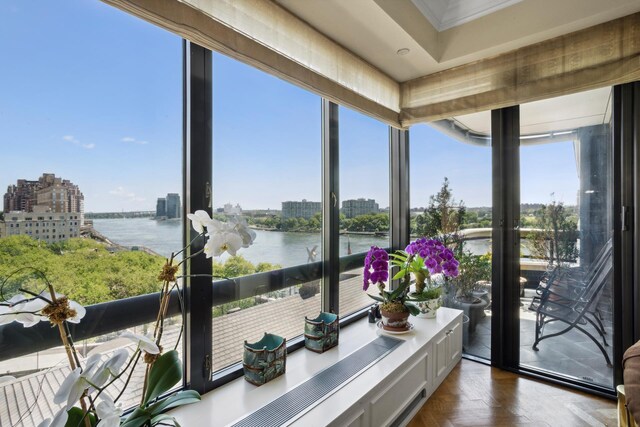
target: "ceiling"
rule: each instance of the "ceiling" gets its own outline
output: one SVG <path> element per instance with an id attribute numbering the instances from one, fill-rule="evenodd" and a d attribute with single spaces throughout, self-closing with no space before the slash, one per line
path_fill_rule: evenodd
<path id="1" fill-rule="evenodd" d="M 278 4 L 336 42 L 385 73 L 397 82 L 402 82 L 516 49 L 551 38 L 579 30 L 640 11 L 640 1 L 636 0 L 347 0 L 273 0 Z M 398 50 L 408 49 L 408 53 L 399 56 Z"/>
<path id="2" fill-rule="evenodd" d="M 523 0 L 410 0 L 429 21 L 438 32 L 466 23 L 519 2 Z"/>

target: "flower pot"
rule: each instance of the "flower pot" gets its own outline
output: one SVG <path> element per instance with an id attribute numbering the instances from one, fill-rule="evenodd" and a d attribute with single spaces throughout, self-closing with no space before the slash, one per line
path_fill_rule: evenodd
<path id="1" fill-rule="evenodd" d="M 305 317 L 305 330 L 304 335 L 306 348 L 315 352 L 321 353 L 337 345 L 339 336 L 339 317 L 335 314 L 321 312 L 317 318 L 311 320 Z"/>
<path id="2" fill-rule="evenodd" d="M 435 318 L 437 313 L 438 308 L 440 308 L 442 304 L 442 301 L 440 297 L 436 298 L 422 301 L 413 301 L 412 303 L 417 306 L 421 313 L 415 317 L 424 318 Z"/>
<path id="3" fill-rule="evenodd" d="M 284 373 L 286 369 L 286 339 L 276 335 L 265 333 L 260 341 L 253 343 L 244 342 L 243 366 L 245 379 L 252 384 L 260 386 Z"/>
<path id="4" fill-rule="evenodd" d="M 392 311 L 388 311 L 381 307 L 382 322 L 382 326 L 384 330 L 395 332 L 400 332 L 409 330 L 410 326 L 408 322 L 409 313 L 408 311 L 398 312 Z"/>

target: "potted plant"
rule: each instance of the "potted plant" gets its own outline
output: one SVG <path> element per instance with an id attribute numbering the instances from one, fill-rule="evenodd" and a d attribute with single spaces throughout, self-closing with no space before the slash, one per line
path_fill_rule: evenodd
<path id="1" fill-rule="evenodd" d="M 491 268 L 490 255 L 474 255 L 468 251 L 464 251 L 460 257 L 459 275 L 452 282 L 452 288 L 455 293 L 450 303 L 453 307 L 458 308 L 463 310 L 465 315 L 469 318 L 468 326 L 465 330 L 465 342 L 468 338 L 468 334 L 474 332 L 477 324 L 484 316 L 484 309 L 489 305 L 488 295 L 487 291 L 478 288 L 478 283 L 487 280 L 491 278 Z"/>
<path id="2" fill-rule="evenodd" d="M 380 296 L 370 295 L 368 296 L 381 303 L 380 307 L 382 318 L 382 326 L 384 330 L 395 332 L 402 332 L 410 329 L 410 325 L 408 321 L 409 314 L 417 315 L 419 311 L 415 306 L 408 302 L 408 293 L 410 285 L 409 275 L 404 277 L 397 289 L 389 291 L 386 290 L 386 282 L 389 278 L 388 267 L 389 269 L 389 256 L 385 250 L 376 246 L 372 246 L 365 257 L 364 270 L 364 279 L 363 290 L 367 291 L 370 285 L 374 284 L 378 286 Z"/>
<path id="3" fill-rule="evenodd" d="M 183 378 L 182 367 L 176 345 L 173 349 L 163 349 L 162 337 L 171 295 L 174 290 L 181 291 L 180 278 L 179 271 L 184 262 L 203 253 L 209 258 L 227 252 L 233 255 L 242 247 L 250 247 L 256 236 L 244 220 L 234 217 L 223 223 L 210 218 L 206 211 L 197 211 L 193 214 L 187 215 L 198 235 L 184 248 L 167 259 L 158 277 L 161 284 L 159 310 L 152 333 L 146 336 L 125 331 L 121 337 L 132 341 L 131 349 L 124 347 L 103 354 L 97 352 L 83 360 L 70 332 L 69 324 L 79 324 L 86 313 L 86 309 L 81 305 L 56 292 L 44 272 L 31 267 L 24 267 L 13 272 L 0 283 L 0 325 L 16 321 L 26 327 L 31 327 L 42 321 L 47 321 L 58 330 L 69 364 L 69 373 L 53 396 L 52 403 L 60 407 L 54 417 L 45 419 L 37 427 L 144 427 L 160 425 L 177 426 L 177 421 L 163 412 L 169 409 L 199 401 L 201 396 L 194 390 L 183 390 L 171 393 L 171 389 Z M 32 271 L 46 285 L 40 294 L 20 287 L 10 299 L 5 300 L 5 289 L 10 278 L 27 270 Z M 132 377 L 136 383 L 140 381 L 136 367 L 139 362 L 145 364 L 140 403 L 129 413 L 123 416 L 122 399 Z M 188 250 L 197 239 L 205 239 L 204 247 L 178 261 L 178 255 Z M 2 377 L 0 381 L 13 381 L 14 377 Z"/>
<path id="4" fill-rule="evenodd" d="M 411 242 L 406 248 L 391 255 L 393 265 L 399 267 L 399 271 L 394 278 L 408 277 L 412 274 L 415 281 L 415 291 L 409 294 L 409 300 L 415 302 L 420 312 L 418 317 L 435 318 L 437 310 L 441 305 L 442 288 L 434 276 L 438 276 L 445 281 L 450 278 L 458 276 L 458 263 L 452 251 L 437 239 L 427 239 L 423 237 Z"/>

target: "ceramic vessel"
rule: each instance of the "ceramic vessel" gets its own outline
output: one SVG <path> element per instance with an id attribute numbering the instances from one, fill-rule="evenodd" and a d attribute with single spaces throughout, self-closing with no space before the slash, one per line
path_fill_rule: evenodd
<path id="1" fill-rule="evenodd" d="M 391 312 L 387 311 L 383 308 L 381 308 L 382 319 L 383 329 L 394 332 L 398 332 L 405 331 L 409 329 L 408 319 L 409 315 L 409 311 L 401 312 Z"/>
<path id="2" fill-rule="evenodd" d="M 426 301 L 416 301 L 412 302 L 419 308 L 420 312 L 416 317 L 425 318 L 435 318 L 437 313 L 438 308 L 442 307 L 442 300 L 439 296 L 438 298 L 425 300 Z"/>
<path id="3" fill-rule="evenodd" d="M 286 369 L 286 339 L 282 337 L 265 332 L 263 338 L 257 342 L 253 343 L 244 342 L 243 366 L 245 379 L 252 384 L 259 386 L 283 374 Z"/>
<path id="4" fill-rule="evenodd" d="M 305 340 L 305 347 L 310 350 L 321 353 L 337 345 L 339 338 L 339 317 L 335 314 L 322 312 L 314 319 L 309 319 L 305 316 L 305 330 L 304 334 Z"/>

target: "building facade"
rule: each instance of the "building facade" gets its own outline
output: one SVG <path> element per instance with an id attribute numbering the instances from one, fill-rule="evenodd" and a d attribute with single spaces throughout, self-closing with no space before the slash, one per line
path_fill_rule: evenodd
<path id="1" fill-rule="evenodd" d="M 156 218 L 165 217 L 166 217 L 166 198 L 159 198 L 157 199 L 156 212 Z"/>
<path id="2" fill-rule="evenodd" d="M 344 213 L 347 218 L 352 218 L 361 215 L 370 214 L 374 214 L 379 212 L 379 206 L 374 199 L 370 199 L 358 198 L 359 199 L 344 200 L 342 203 L 342 213 Z"/>
<path id="3" fill-rule="evenodd" d="M 11 212 L 5 213 L 4 220 L 0 222 L 0 238 L 18 235 L 26 235 L 36 239 L 51 243 L 63 241 L 72 238 L 80 237 L 81 219 L 79 212 L 71 213 L 44 212 L 37 208 L 35 212 Z"/>
<path id="4" fill-rule="evenodd" d="M 180 198 L 179 194 L 175 193 L 168 193 L 166 199 L 166 215 L 167 219 L 172 219 L 181 218 L 181 205 Z"/>
<path id="5" fill-rule="evenodd" d="M 322 208 L 321 202 L 314 202 L 304 199 L 301 201 L 288 201 L 282 202 L 282 219 L 293 218 L 303 218 L 308 219 L 312 217 L 315 213 L 321 212 Z"/>
<path id="6" fill-rule="evenodd" d="M 3 198 L 3 212 L 34 212 L 75 213 L 79 216 L 81 225 L 84 224 L 84 197 L 78 186 L 67 180 L 57 177 L 53 174 L 45 173 L 37 181 L 33 181 L 22 179 L 18 180 L 16 185 L 9 185 L 7 191 Z"/>

